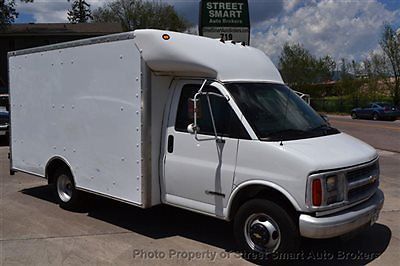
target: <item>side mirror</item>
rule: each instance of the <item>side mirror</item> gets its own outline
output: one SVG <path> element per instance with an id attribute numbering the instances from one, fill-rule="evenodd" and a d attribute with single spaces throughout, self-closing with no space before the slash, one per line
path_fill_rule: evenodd
<path id="1" fill-rule="evenodd" d="M 195 127 L 193 123 L 191 125 L 190 123 L 187 127 L 187 131 L 191 134 L 195 134 L 197 131 L 197 127 Z"/>

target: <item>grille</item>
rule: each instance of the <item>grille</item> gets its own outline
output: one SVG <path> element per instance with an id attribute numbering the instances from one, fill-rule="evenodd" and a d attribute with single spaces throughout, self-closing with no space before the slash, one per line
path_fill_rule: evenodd
<path id="1" fill-rule="evenodd" d="M 379 184 L 378 175 L 379 177 L 379 166 L 377 162 L 373 164 L 359 169 L 347 172 L 346 175 L 348 190 L 348 194 L 347 194 L 349 202 L 354 202 L 368 197 L 372 195 L 375 191 Z"/>
<path id="2" fill-rule="evenodd" d="M 366 178 L 370 176 L 373 172 L 378 170 L 378 163 L 375 163 L 371 165 L 366 167 L 351 171 L 346 174 L 347 180 L 350 183 L 358 181 Z"/>
<path id="3" fill-rule="evenodd" d="M 375 181 L 375 182 L 349 190 L 348 195 L 348 197 L 349 201 L 353 202 L 359 200 L 360 200 L 369 196 L 373 193 L 378 186 L 378 181 Z"/>

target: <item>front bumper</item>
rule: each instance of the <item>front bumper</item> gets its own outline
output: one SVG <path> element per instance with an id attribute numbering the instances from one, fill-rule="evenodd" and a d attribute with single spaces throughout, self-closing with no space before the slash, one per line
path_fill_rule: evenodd
<path id="1" fill-rule="evenodd" d="M 367 224 L 373 224 L 377 219 L 384 202 L 384 195 L 382 191 L 378 189 L 376 193 L 371 198 L 360 204 L 346 210 L 323 217 L 315 217 L 305 214 L 300 214 L 299 223 L 300 234 L 305 237 L 312 238 L 330 238 L 346 234 L 359 228 Z"/>

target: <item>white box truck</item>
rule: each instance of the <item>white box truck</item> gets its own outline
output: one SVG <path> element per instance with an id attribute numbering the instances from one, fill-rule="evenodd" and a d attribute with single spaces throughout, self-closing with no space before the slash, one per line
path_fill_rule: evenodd
<path id="1" fill-rule="evenodd" d="M 9 53 L 11 123 L 10 172 L 23 172 L 46 178 L 54 188 L 61 207 L 71 208 L 78 204 L 82 192 L 90 192 L 145 208 L 163 203 L 234 222 L 234 235 L 243 250 L 260 254 L 268 254 L 294 249 L 298 244 L 301 236 L 312 238 L 328 238 L 343 235 L 374 224 L 385 200 L 379 187 L 379 164 L 376 149 L 329 126 L 318 114 L 285 85 L 277 69 L 266 55 L 259 50 L 240 44 L 173 32 L 154 30 L 137 31 L 13 52 Z"/>

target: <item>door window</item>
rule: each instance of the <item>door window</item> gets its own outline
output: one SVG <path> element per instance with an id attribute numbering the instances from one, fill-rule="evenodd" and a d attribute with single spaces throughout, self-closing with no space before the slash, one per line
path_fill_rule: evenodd
<path id="1" fill-rule="evenodd" d="M 209 95 L 210 102 L 217 132 L 218 135 L 233 138 L 250 139 L 250 137 L 235 113 L 230 106 L 225 98 Z M 182 90 L 177 113 L 175 126 L 175 130 L 178 131 L 187 133 L 187 126 L 194 122 L 193 114 L 194 96 L 200 88 L 200 85 L 194 84 L 188 84 L 183 87 Z M 201 95 L 198 99 L 198 113 L 197 120 L 199 128 L 198 134 L 210 135 L 214 135 L 214 133 L 211 116 L 206 95 Z M 221 93 L 214 87 L 210 86 L 205 86 L 202 92 L 211 92 L 219 94 Z"/>

